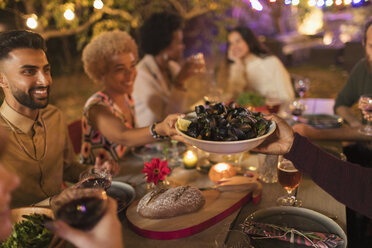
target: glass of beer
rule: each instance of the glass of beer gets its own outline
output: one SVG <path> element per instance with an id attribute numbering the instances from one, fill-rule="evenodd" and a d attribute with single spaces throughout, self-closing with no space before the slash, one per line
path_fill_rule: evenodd
<path id="1" fill-rule="evenodd" d="M 301 180 L 302 176 L 302 172 L 301 172 L 296 169 L 291 161 L 283 158 L 284 159 L 281 159 L 277 166 L 278 180 L 282 187 L 287 191 L 287 195 L 285 196 L 279 197 L 277 200 L 277 204 L 283 206 L 301 206 L 302 202 L 300 200 L 296 199 L 295 190 L 298 186 Z"/>

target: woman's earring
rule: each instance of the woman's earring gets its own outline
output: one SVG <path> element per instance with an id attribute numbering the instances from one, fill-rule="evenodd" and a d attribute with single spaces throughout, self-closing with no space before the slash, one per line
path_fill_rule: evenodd
<path id="1" fill-rule="evenodd" d="M 168 54 L 166 53 L 163 54 L 163 59 L 166 61 L 168 61 Z"/>

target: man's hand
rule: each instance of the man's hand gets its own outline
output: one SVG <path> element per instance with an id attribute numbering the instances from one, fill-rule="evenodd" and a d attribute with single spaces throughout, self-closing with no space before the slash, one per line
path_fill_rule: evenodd
<path id="1" fill-rule="evenodd" d="M 268 115 L 264 118 L 275 121 L 277 126 L 275 132 L 271 135 L 259 146 L 252 150 L 252 151 L 261 153 L 278 155 L 288 153 L 292 146 L 294 138 L 294 134 L 292 128 L 281 118 L 276 115 Z"/>
<path id="2" fill-rule="evenodd" d="M 99 248 L 104 247 L 121 248 L 123 247 L 122 234 L 122 229 L 121 224 L 117 216 L 117 204 L 115 200 L 109 197 L 108 202 L 108 208 L 105 214 L 92 230 L 88 231 L 88 232 L 73 228 L 68 225 L 62 221 L 56 220 L 58 221 L 53 222 L 52 227 L 53 231 L 60 237 L 68 241 L 74 245 L 79 248 Z"/>
<path id="3" fill-rule="evenodd" d="M 95 169 L 100 170 L 105 170 L 109 172 L 110 172 L 110 174 L 114 176 L 117 175 L 120 169 L 118 163 L 115 161 L 111 159 L 107 160 L 103 160 L 98 156 L 97 155 L 95 166 L 94 164 Z"/>

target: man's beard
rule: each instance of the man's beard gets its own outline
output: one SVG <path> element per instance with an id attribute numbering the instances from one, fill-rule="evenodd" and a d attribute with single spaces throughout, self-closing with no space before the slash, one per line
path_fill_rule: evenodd
<path id="1" fill-rule="evenodd" d="M 44 108 L 48 105 L 49 101 L 49 86 L 45 87 L 35 87 L 30 89 L 27 94 L 24 93 L 15 88 L 11 87 L 11 90 L 13 95 L 18 102 L 23 105 L 32 109 L 39 109 Z M 34 90 L 39 89 L 42 88 L 47 88 L 48 95 L 47 95 L 45 103 L 39 103 L 34 100 L 31 95 L 31 91 Z"/>

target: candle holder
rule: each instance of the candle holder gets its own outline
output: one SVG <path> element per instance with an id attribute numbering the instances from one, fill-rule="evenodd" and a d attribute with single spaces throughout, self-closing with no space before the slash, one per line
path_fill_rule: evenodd
<path id="1" fill-rule="evenodd" d="M 195 169 L 198 161 L 198 157 L 196 153 L 192 150 L 188 150 L 184 153 L 183 158 L 184 167 L 187 169 Z"/>
<path id="2" fill-rule="evenodd" d="M 236 169 L 230 164 L 222 162 L 223 163 L 218 163 L 212 166 L 210 170 L 208 175 L 211 181 L 215 183 L 218 183 L 221 179 L 226 178 L 232 177 L 236 175 Z"/>

